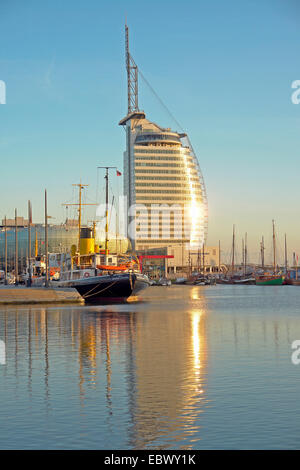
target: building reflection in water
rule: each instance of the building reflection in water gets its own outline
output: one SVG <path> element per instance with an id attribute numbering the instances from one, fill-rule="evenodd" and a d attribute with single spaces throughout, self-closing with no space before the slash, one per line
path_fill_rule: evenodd
<path id="1" fill-rule="evenodd" d="M 204 304 L 200 302 L 201 308 L 192 308 L 184 313 L 179 305 L 179 310 L 173 309 L 163 311 L 159 309 L 151 311 L 144 321 L 137 321 L 136 342 L 136 361 L 135 365 L 136 385 L 135 408 L 133 414 L 133 426 L 130 445 L 135 448 L 145 448 L 159 445 L 168 446 L 168 436 L 172 435 L 172 442 L 187 448 L 186 438 L 191 442 L 192 437 L 199 429 L 197 422 L 202 410 L 202 404 L 205 400 L 207 354 L 206 331 L 206 316 Z M 192 299 L 200 300 L 199 292 L 196 290 L 192 292 Z"/>

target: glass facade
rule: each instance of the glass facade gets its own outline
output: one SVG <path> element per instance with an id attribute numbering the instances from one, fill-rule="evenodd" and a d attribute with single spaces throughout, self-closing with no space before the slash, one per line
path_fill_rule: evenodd
<path id="1" fill-rule="evenodd" d="M 49 253 L 56 253 L 69 251 L 72 244 L 78 244 L 78 229 L 77 227 L 49 226 L 48 229 L 48 247 Z M 36 243 L 38 248 L 38 254 L 41 255 L 45 253 L 45 230 L 43 225 L 36 225 L 31 228 L 31 250 L 32 256 L 34 256 Z M 28 229 L 19 227 L 17 231 L 18 247 L 18 255 L 21 269 L 23 263 L 24 267 L 28 254 Z M 7 243 L 8 265 L 9 269 L 12 269 L 14 265 L 15 249 L 15 229 L 12 227 L 7 230 Z M 2 267 L 4 265 L 5 251 L 5 234 L 4 229 L 0 232 L 0 263 Z"/>
<path id="2" fill-rule="evenodd" d="M 59 253 L 70 252 L 72 244 L 78 246 L 78 227 L 69 227 L 62 225 L 48 226 L 48 253 Z M 31 227 L 31 254 L 34 258 L 36 243 L 39 256 L 45 254 L 45 229 L 43 225 L 36 225 Z M 28 253 L 28 231 L 27 227 L 18 227 L 17 233 L 18 245 L 18 255 L 20 267 L 25 266 Z M 116 234 L 109 234 L 109 240 L 108 247 L 109 251 L 114 252 L 125 253 L 130 247 L 128 240 L 120 237 L 116 238 Z M 7 229 L 7 244 L 8 266 L 9 270 L 13 269 L 14 265 L 15 251 L 15 228 L 11 227 Z M 5 233 L 3 227 L 0 233 L 0 269 L 4 267 L 5 253 Z M 106 243 L 104 243 L 105 237 L 104 233 L 96 231 L 96 243 L 103 250 Z"/>

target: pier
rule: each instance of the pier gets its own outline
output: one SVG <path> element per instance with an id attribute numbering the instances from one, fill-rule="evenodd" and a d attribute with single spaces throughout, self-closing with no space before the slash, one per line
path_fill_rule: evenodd
<path id="1" fill-rule="evenodd" d="M 63 303 L 84 303 L 83 299 L 75 289 L 69 288 L 68 289 L 58 288 L 32 287 L 18 286 L 10 285 L 12 286 L 0 286 L 0 304 L 26 304 Z"/>

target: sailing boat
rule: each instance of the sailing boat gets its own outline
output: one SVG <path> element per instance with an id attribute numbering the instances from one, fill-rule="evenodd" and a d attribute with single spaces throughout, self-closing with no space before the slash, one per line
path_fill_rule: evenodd
<path id="1" fill-rule="evenodd" d="M 245 235 L 245 242 L 243 238 L 242 243 L 242 257 L 243 271 L 243 275 L 240 277 L 233 280 L 234 285 L 235 284 L 242 285 L 251 285 L 255 284 L 255 279 L 252 275 L 248 274 L 247 273 L 247 257 L 248 253 L 247 242 L 247 232 Z"/>
<path id="2" fill-rule="evenodd" d="M 273 273 L 274 274 L 265 272 L 264 274 L 256 276 L 256 285 L 282 285 L 284 281 L 284 276 L 280 273 L 277 272 L 276 253 L 276 245 L 275 228 L 275 224 L 273 219 L 272 223 L 273 231 Z M 263 247 L 262 250 L 264 249 Z"/>
<path id="3" fill-rule="evenodd" d="M 108 173 L 109 167 L 106 167 L 106 203 L 105 250 L 101 251 L 95 245 L 95 232 L 92 228 L 80 226 L 81 214 L 81 206 L 79 203 L 79 240 L 78 253 L 66 254 L 64 265 L 67 270 L 61 270 L 60 280 L 58 284 L 59 287 L 68 287 L 76 289 L 86 302 L 101 302 L 107 300 L 122 301 L 148 287 L 150 284 L 149 278 L 141 272 L 139 261 L 134 254 L 126 255 L 110 254 L 108 248 Z"/>

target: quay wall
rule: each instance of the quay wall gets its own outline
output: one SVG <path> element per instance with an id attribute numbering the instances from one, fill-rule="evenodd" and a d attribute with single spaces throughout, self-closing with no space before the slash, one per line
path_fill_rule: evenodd
<path id="1" fill-rule="evenodd" d="M 30 288 L 23 286 L 0 286 L 0 304 L 25 304 L 48 303 L 83 303 L 84 301 L 76 289 L 68 288 L 67 289 L 59 288 L 31 287 Z"/>

